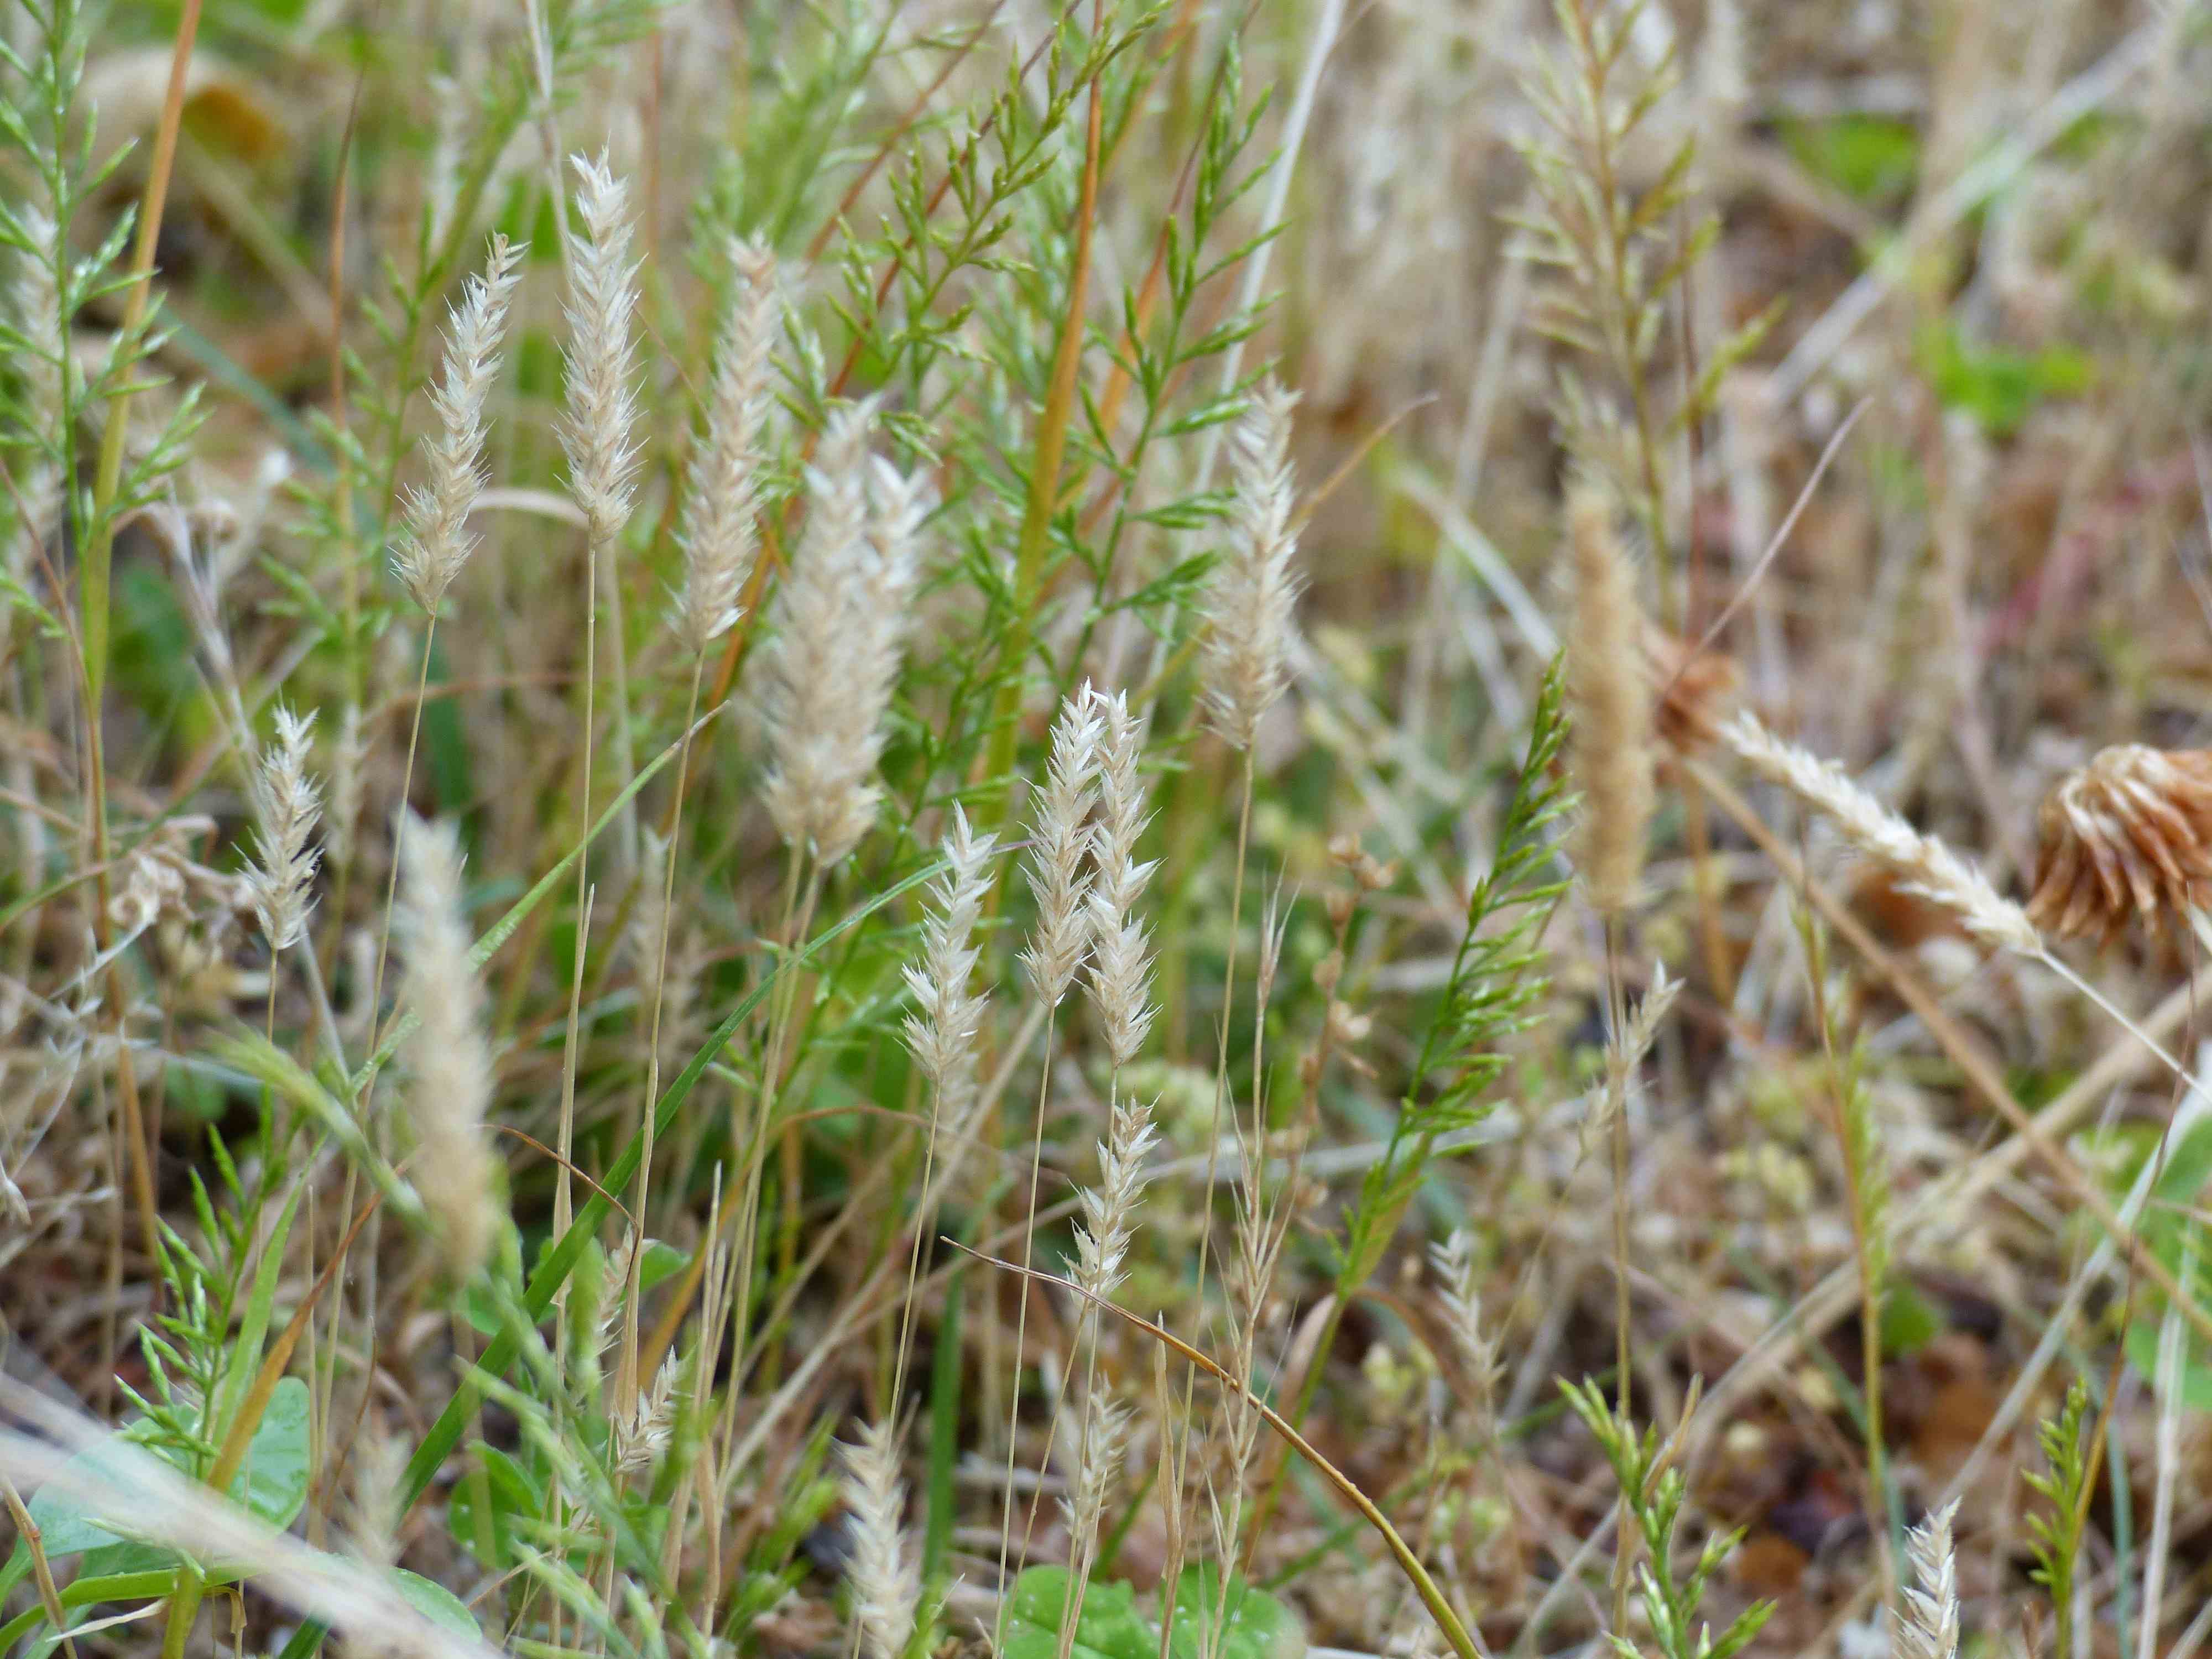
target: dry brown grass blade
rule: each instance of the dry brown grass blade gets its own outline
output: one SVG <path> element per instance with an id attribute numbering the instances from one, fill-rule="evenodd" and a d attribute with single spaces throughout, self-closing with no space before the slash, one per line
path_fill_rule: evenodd
<path id="1" fill-rule="evenodd" d="M 31 1517 L 12 1480 L 0 1475 L 0 1496 L 27 1551 L 40 1603 L 52 1628 L 60 1634 L 61 1646 L 70 1659 L 77 1659 L 77 1650 L 43 1544 L 41 1529 Z"/>
<path id="2" fill-rule="evenodd" d="M 2212 1340 L 2212 1316 L 2187 1295 L 2172 1271 L 2144 1246 L 2095 1182 L 2011 1093 L 1993 1056 L 1954 1018 L 1919 977 L 1881 945 L 1844 903 L 1812 876 L 1795 854 L 1725 780 L 1693 758 L 1681 763 L 1703 791 L 1760 849 L 1919 1019 L 1978 1094 L 2000 1114 L 2028 1148 L 2124 1249 L 2130 1263 L 2163 1292 L 2203 1335 Z"/>

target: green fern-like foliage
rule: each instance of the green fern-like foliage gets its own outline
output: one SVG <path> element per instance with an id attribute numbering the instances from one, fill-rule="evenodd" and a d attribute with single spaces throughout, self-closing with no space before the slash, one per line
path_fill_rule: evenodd
<path id="1" fill-rule="evenodd" d="M 1638 1434 L 1632 1422 L 1619 1415 L 1594 1382 L 1577 1385 L 1563 1380 L 1559 1385 L 1567 1402 L 1589 1429 L 1612 1466 L 1647 1551 L 1648 1559 L 1638 1565 L 1638 1593 L 1644 1607 L 1655 1645 L 1665 1659 L 1730 1659 L 1754 1639 L 1774 1609 L 1774 1602 L 1758 1602 L 1745 1610 L 1718 1637 L 1697 1617 L 1705 1590 L 1742 1534 L 1719 1532 L 1707 1539 L 1687 1575 L 1677 1575 L 1674 1552 L 1686 1490 L 1685 1479 L 1654 1428 Z M 1615 1632 L 1609 1638 L 1620 1659 L 1641 1659 L 1640 1649 Z"/>
<path id="2" fill-rule="evenodd" d="M 2051 1513 L 2030 1516 L 2031 1548 L 2038 1562 L 2030 1577 L 2047 1592 L 2054 1609 L 2056 1659 L 2069 1659 L 2076 1568 L 2086 1515 L 2085 1490 L 2092 1477 L 2083 1429 L 2087 1404 L 2087 1388 L 2077 1379 L 2070 1388 L 2058 1414 L 2039 1425 L 2039 1441 L 2050 1470 L 2047 1474 L 2029 1473 L 2024 1476 L 2030 1487 L 2050 1504 Z"/>
<path id="3" fill-rule="evenodd" d="M 1424 1040 L 1386 1154 L 1367 1174 L 1349 1223 L 1339 1288 L 1358 1285 L 1372 1272 L 1428 1165 L 1438 1136 L 1478 1124 L 1489 1111 L 1481 1097 L 1505 1067 L 1504 1042 L 1532 1028 L 1549 983 L 1540 940 L 1546 922 L 1567 884 L 1554 855 L 1550 831 L 1571 803 L 1556 764 L 1567 732 L 1562 662 L 1555 659 L 1540 685 L 1522 764 L 1504 817 L 1493 863 L 1471 893 L 1451 972 L 1438 1012 Z"/>

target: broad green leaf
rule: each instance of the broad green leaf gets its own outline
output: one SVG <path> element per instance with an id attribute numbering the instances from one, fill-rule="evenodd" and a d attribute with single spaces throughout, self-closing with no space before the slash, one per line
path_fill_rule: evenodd
<path id="1" fill-rule="evenodd" d="M 483 1632 L 465 1605 L 453 1592 L 432 1580 L 401 1568 L 392 1575 L 400 1594 L 417 1612 L 437 1625 L 475 1641 L 482 1640 Z"/>
<path id="2" fill-rule="evenodd" d="M 1204 1634 L 1219 1620 L 1219 1642 L 1211 1649 L 1218 1659 L 1304 1659 L 1308 1645 L 1302 1623 L 1284 1603 L 1231 1575 L 1224 1608 L 1218 1574 L 1212 1567 L 1188 1569 L 1178 1582 L 1169 1650 L 1172 1659 L 1199 1659 L 1207 1650 Z M 1074 1652 L 1085 1659 L 1159 1659 L 1158 1623 L 1139 1607 L 1133 1590 L 1127 1583 L 1093 1580 L 1085 1591 L 1075 1633 Z M 1054 1659 L 1070 1577 L 1065 1567 L 1039 1567 L 1021 1573 L 1009 1598 L 1005 1639 L 1006 1659 Z"/>
<path id="3" fill-rule="evenodd" d="M 544 1511 L 544 1495 L 541 1485 L 528 1470 L 506 1453 L 480 1443 L 475 1449 L 483 1466 L 481 1481 L 472 1470 L 455 1484 L 448 1503 L 448 1524 L 455 1541 L 491 1571 L 503 1571 L 519 1559 L 515 1549 L 516 1519 L 534 1520 Z M 489 1521 L 493 1559 L 483 1561 L 481 1540 L 483 1523 Z M 480 1494 L 488 1494 L 485 1516 L 477 1514 Z"/>
<path id="4" fill-rule="evenodd" d="M 1125 1583 L 1092 1582 L 1085 1588 L 1075 1633 L 1073 1659 L 1158 1659 L 1158 1628 L 1136 1610 L 1133 1589 Z M 1051 1566 L 1029 1569 L 1018 1577 L 1008 1608 L 1005 1639 L 1005 1659 L 1056 1659 L 1059 1628 L 1070 1589 L 1070 1575 L 1065 1567 Z"/>
<path id="5" fill-rule="evenodd" d="M 1216 1619 L 1222 1619 L 1218 1644 L 1212 1650 L 1219 1659 L 1304 1659 L 1308 1641 L 1301 1621 L 1286 1605 L 1232 1573 L 1228 1581 L 1225 1615 L 1218 1571 L 1209 1564 L 1188 1568 L 1180 1580 L 1173 1622 L 1173 1650 L 1177 1659 L 1197 1659 L 1207 1650 L 1203 1639 L 1205 1631 Z"/>
<path id="6" fill-rule="evenodd" d="M 58 1489 L 63 1479 L 80 1475 L 125 1491 L 135 1484 L 125 1462 L 129 1452 L 118 1450 L 118 1445 L 145 1450 L 144 1443 L 155 1432 L 153 1424 L 140 1422 L 105 1437 L 73 1456 L 54 1484 L 33 1496 L 27 1506 L 31 1520 L 39 1528 L 46 1555 L 52 1559 L 122 1542 L 116 1534 L 94 1522 L 82 1506 L 71 1496 Z"/>
<path id="7" fill-rule="evenodd" d="M 249 1446 L 246 1464 L 229 1494 L 259 1518 L 279 1530 L 289 1526 L 304 1507 L 309 1483 L 308 1390 L 301 1378 L 287 1376 L 277 1382 Z"/>

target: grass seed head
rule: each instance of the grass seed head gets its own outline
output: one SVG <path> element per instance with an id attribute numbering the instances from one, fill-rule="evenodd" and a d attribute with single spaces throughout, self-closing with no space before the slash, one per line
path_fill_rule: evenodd
<path id="1" fill-rule="evenodd" d="M 1647 826 L 1653 809 L 1650 696 L 1638 657 L 1643 618 L 1635 594 L 1635 573 L 1613 528 L 1611 508 L 1598 489 L 1579 487 L 1568 506 L 1569 547 L 1575 583 L 1573 627 L 1567 647 L 1571 712 L 1570 769 L 1584 809 L 1577 857 L 1589 898 L 1601 916 L 1616 918 L 1634 902 L 1639 883 Z"/>
<path id="2" fill-rule="evenodd" d="M 313 881 L 320 861 L 320 849 L 310 845 L 322 810 L 319 791 L 306 770 L 315 719 L 312 712 L 303 716 L 280 704 L 276 712 L 276 740 L 264 752 L 252 778 L 255 868 L 249 879 L 254 906 L 275 953 L 296 946 L 305 937 Z"/>
<path id="3" fill-rule="evenodd" d="M 1205 600 L 1206 635 L 1200 670 L 1208 720 L 1234 749 L 1249 750 L 1261 719 L 1287 686 L 1296 604 L 1301 583 L 1291 564 L 1297 542 L 1292 526 L 1293 481 L 1287 454 L 1295 395 L 1270 380 L 1255 391 L 1250 410 L 1236 430 L 1233 450 L 1235 494 L 1231 516 L 1231 546 L 1213 568 Z"/>
<path id="4" fill-rule="evenodd" d="M 738 286 L 716 356 L 706 428 L 694 451 L 687 474 L 685 503 L 679 538 L 685 556 L 685 577 L 676 614 L 677 629 L 688 651 L 701 652 L 738 620 L 738 599 L 752 571 L 759 544 L 757 522 L 761 440 L 771 408 L 770 354 L 781 327 L 782 307 L 775 255 L 758 241 L 732 240 L 727 256 Z"/>
<path id="5" fill-rule="evenodd" d="M 401 846 L 402 908 L 395 923 L 409 952 L 402 1000 L 420 1021 L 410 1050 L 415 1076 L 410 1105 L 417 1148 L 407 1171 L 441 1237 L 455 1279 L 469 1279 L 489 1256 L 497 1216 L 492 1154 L 483 1127 L 495 1081 L 492 1056 L 484 1030 L 483 988 L 470 960 L 471 944 L 462 909 L 462 856 L 453 826 L 410 817 Z"/>
<path id="6" fill-rule="evenodd" d="M 1968 933 L 1985 945 L 2035 956 L 2043 948 L 2035 924 L 2024 909 L 1999 895 L 1986 876 L 1934 836 L 1923 835 L 1872 796 L 1834 763 L 1825 762 L 1771 732 L 1747 710 L 1741 710 L 1719 727 L 1719 740 L 1758 776 L 1786 790 L 1833 822 L 1852 848 L 1888 867 L 1903 890 L 1933 901 L 1955 915 Z"/>
<path id="7" fill-rule="evenodd" d="M 882 792 L 874 777 L 884 740 L 883 727 L 902 663 L 910 602 L 920 572 L 919 532 L 929 502 L 926 484 L 867 453 L 873 409 L 865 404 L 840 410 L 833 417 L 809 474 L 810 515 L 805 546 L 778 589 L 775 637 L 763 656 L 765 683 L 761 699 L 771 760 L 763 793 L 769 814 L 788 843 L 811 848 L 821 864 L 833 864 L 848 854 L 872 823 Z"/>
<path id="8" fill-rule="evenodd" d="M 2182 920 L 2203 900 L 2212 880 L 2212 750 L 2161 750 L 2137 744 L 2107 747 L 2054 787 L 2039 809 L 2036 881 L 2027 909 L 2032 921 L 2063 937 L 2092 933 L 2109 940 L 2134 919 L 2150 924 Z"/>
<path id="9" fill-rule="evenodd" d="M 402 505 L 404 527 L 392 556 L 392 571 L 424 611 L 434 615 L 441 599 L 477 544 L 466 525 L 483 488 L 484 404 L 501 373 L 501 353 L 512 293 L 520 278 L 524 246 L 495 235 L 483 272 L 470 278 L 448 321 L 447 362 L 429 396 L 436 423 L 423 442 L 427 481 L 407 490 Z"/>
<path id="10" fill-rule="evenodd" d="M 1090 844 L 1088 823 L 1097 798 L 1097 776 L 1105 727 L 1097 697 L 1088 682 L 1067 699 L 1054 727 L 1047 781 L 1037 794 L 1031 825 L 1032 844 L 1029 883 L 1038 912 L 1034 935 L 1020 958 L 1036 989 L 1051 1008 L 1060 1003 L 1091 950 L 1090 880 L 1084 860 Z"/>
<path id="11" fill-rule="evenodd" d="M 839 1444 L 842 1495 L 851 1518 L 853 1547 L 849 1571 L 862 1654 L 868 1659 L 902 1659 L 915 1629 L 921 1595 L 920 1569 L 904 1530 L 905 1486 L 899 1474 L 898 1436 L 890 1423 L 864 1426 L 858 1442 Z"/>
<path id="12" fill-rule="evenodd" d="M 639 298 L 636 263 L 629 257 L 632 233 L 626 185 L 612 173 L 604 154 L 596 161 L 571 157 L 581 183 L 578 204 L 588 239 L 574 243 L 566 317 L 569 337 L 564 347 L 567 408 L 559 434 L 568 464 L 570 487 L 595 546 L 611 545 L 630 515 L 640 455 L 635 331 Z"/>

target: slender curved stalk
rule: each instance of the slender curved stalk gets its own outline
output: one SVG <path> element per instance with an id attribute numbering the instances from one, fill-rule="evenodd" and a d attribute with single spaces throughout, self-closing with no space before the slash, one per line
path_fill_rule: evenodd
<path id="1" fill-rule="evenodd" d="M 1244 1395 L 1264 1422 L 1327 1480 L 1376 1532 L 1437 1623 L 1458 1659 L 1486 1659 L 1483 1649 L 1410 1547 L 1385 1515 L 1352 1480 L 1319 1452 L 1295 1427 L 1209 1356 L 1156 1323 L 1088 1291 L 1063 1277 L 1026 1269 L 948 1239 L 952 1247 L 1006 1272 L 1060 1285 L 1097 1309 L 1149 1335 L 1224 1386 Z"/>

